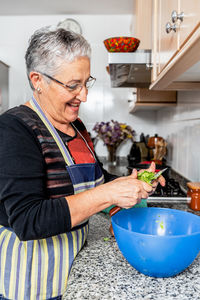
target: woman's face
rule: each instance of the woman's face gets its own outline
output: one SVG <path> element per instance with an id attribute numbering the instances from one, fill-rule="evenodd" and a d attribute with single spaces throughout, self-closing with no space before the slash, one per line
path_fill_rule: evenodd
<path id="1" fill-rule="evenodd" d="M 76 120 L 78 116 L 79 109 L 81 102 L 86 102 L 88 90 L 85 87 L 85 85 L 90 76 L 90 62 L 89 58 L 85 57 L 78 57 L 72 63 L 64 62 L 58 73 L 53 76 L 56 79 L 65 84 L 69 86 L 73 86 L 78 83 L 83 85 L 83 87 L 78 94 L 72 93 L 69 89 L 54 81 L 47 82 L 47 78 L 43 75 L 40 83 L 41 92 L 37 98 L 39 101 L 41 106 L 45 112 L 51 120 L 53 122 L 54 126 L 62 124 L 66 124 L 72 122 Z"/>

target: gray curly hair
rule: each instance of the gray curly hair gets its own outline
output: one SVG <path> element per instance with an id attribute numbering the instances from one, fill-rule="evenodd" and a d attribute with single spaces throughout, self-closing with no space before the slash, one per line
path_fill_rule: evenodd
<path id="1" fill-rule="evenodd" d="M 91 55 L 91 48 L 89 44 L 84 37 L 71 31 L 66 31 L 65 29 L 59 28 L 52 30 L 50 26 L 47 26 L 36 31 L 31 37 L 29 41 L 29 45 L 25 55 L 27 75 L 31 88 L 34 89 L 34 88 L 29 77 L 31 71 L 39 71 L 43 73 L 47 73 L 51 76 L 54 76 L 58 71 L 64 61 L 72 62 L 76 59 L 74 58 L 86 56 L 90 59 Z"/>

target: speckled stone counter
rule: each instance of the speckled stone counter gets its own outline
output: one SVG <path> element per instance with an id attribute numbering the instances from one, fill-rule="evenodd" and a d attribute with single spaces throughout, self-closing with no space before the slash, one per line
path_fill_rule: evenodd
<path id="1" fill-rule="evenodd" d="M 110 221 L 108 216 L 103 213 L 99 213 L 90 219 L 90 231 L 86 245 L 84 247 L 78 255 L 72 267 L 67 290 L 63 298 L 65 300 L 133 300 L 147 299 L 158 300 L 164 299 L 168 300 L 175 299 L 193 300 L 200 299 L 200 254 L 195 260 L 183 273 L 171 278 L 154 278 L 143 275 L 130 266 L 121 253 L 114 238 L 110 236 L 109 229 Z M 187 210 L 187 205 L 177 205 L 173 208 Z M 109 237 L 107 241 L 103 239 Z"/>

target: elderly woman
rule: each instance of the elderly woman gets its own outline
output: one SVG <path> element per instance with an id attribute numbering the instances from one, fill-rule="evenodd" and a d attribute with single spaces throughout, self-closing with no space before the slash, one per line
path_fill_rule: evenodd
<path id="1" fill-rule="evenodd" d="M 82 102 L 86 102 L 88 90 L 94 84 L 95 80 L 90 74 L 90 46 L 82 36 L 60 29 L 52 31 L 46 28 L 35 32 L 30 41 L 26 54 L 27 75 L 33 92 L 33 98 L 24 105 L 10 109 L 0 117 L 0 135 L 1 139 L 0 150 L 0 241 L 0 295 L 1 299 L 23 300 L 46 299 L 61 299 L 66 287 L 71 266 L 74 259 L 86 240 L 88 232 L 88 220 L 90 216 L 114 204 L 124 208 L 132 207 L 143 198 L 147 198 L 154 188 L 144 182 L 137 180 L 137 171 L 126 177 L 116 178 L 106 172 L 98 162 L 89 136 L 82 122 L 78 117 L 79 108 Z M 159 181 L 164 184 L 163 177 Z M 155 170 L 152 164 L 151 170 Z"/>

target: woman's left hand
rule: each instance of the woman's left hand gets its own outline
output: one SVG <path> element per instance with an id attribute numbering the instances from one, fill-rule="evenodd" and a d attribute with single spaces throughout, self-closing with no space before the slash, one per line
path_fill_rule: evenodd
<path id="1" fill-rule="evenodd" d="M 154 192 L 156 189 L 158 184 L 162 185 L 160 186 L 165 186 L 166 181 L 165 180 L 165 179 L 162 175 L 160 176 L 155 180 L 153 181 L 152 185 Z M 150 166 L 147 170 L 147 171 L 155 173 L 156 167 L 156 166 L 155 162 L 152 162 Z"/>
<path id="2" fill-rule="evenodd" d="M 162 175 L 160 176 L 155 180 L 153 181 L 152 185 L 153 191 L 149 195 L 153 194 L 156 189 L 158 184 L 161 184 L 161 186 L 165 186 L 165 179 Z M 155 162 L 152 162 L 149 168 L 144 170 L 140 170 L 140 172 L 146 171 L 155 173 L 156 167 L 156 166 Z"/>

